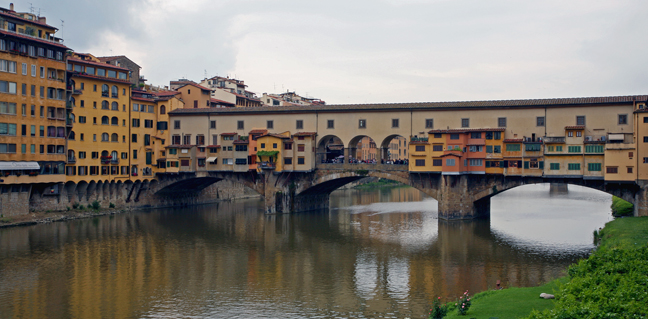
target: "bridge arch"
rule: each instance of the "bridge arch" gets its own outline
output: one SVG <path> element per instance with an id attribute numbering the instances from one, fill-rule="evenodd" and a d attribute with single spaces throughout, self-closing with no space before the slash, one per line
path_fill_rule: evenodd
<path id="1" fill-rule="evenodd" d="M 407 139 L 403 136 L 399 134 L 393 134 L 384 138 L 380 146 L 379 151 L 381 155 L 381 159 L 388 160 L 388 159 L 395 160 L 402 160 L 407 159 Z M 392 143 L 396 139 L 398 142 L 397 147 L 395 142 L 392 147 Z"/>
<path id="2" fill-rule="evenodd" d="M 344 143 L 338 136 L 334 135 L 327 135 L 319 139 L 317 148 L 316 161 L 319 163 L 331 163 L 337 160 L 344 159 L 345 147 Z M 339 157 L 342 156 L 342 158 Z"/>
<path id="3" fill-rule="evenodd" d="M 296 190 L 296 195 L 330 194 L 333 191 L 349 183 L 351 183 L 367 177 L 374 177 L 396 181 L 406 185 L 411 186 L 420 191 L 429 195 L 424 188 L 421 188 L 411 182 L 406 173 L 400 172 L 394 172 L 373 170 L 358 170 L 354 171 L 342 171 L 332 172 L 315 179 L 310 185 L 304 185 Z"/>
<path id="4" fill-rule="evenodd" d="M 368 161 L 366 162 L 375 160 L 376 162 L 380 163 L 381 158 L 378 152 L 377 144 L 374 139 L 367 135 L 357 135 L 351 139 L 348 145 L 348 155 L 353 159 Z"/>

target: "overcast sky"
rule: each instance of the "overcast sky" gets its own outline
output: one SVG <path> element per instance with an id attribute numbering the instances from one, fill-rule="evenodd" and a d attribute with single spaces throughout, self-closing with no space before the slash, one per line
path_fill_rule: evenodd
<path id="1" fill-rule="evenodd" d="M 67 0 L 30 0 L 36 11 L 47 17 L 48 23 L 60 29 L 58 35 L 64 37 L 66 45 L 78 52 L 89 52 L 95 55 L 126 55 L 140 65 L 150 84 L 166 86 L 169 81 L 183 77 L 198 81 L 215 75 L 235 77 L 244 81 L 256 94 L 291 91 L 325 100 L 329 104 L 545 98 L 648 94 L 648 0 L 559 0 L 553 1 L 487 0 L 375 0 L 371 1 L 239 0 L 116 0 L 109 1 Z M 16 11 L 30 11 L 29 2 L 16 2 Z"/>

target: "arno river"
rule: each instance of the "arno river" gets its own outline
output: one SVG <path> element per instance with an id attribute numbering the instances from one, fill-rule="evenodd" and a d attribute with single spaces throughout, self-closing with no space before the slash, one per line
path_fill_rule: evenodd
<path id="1" fill-rule="evenodd" d="M 550 194 L 548 185 L 529 185 L 505 192 L 492 199 L 491 220 L 467 222 L 441 222 L 436 219 L 436 202 L 411 188 L 368 190 L 338 190 L 331 195 L 331 210 L 324 212 L 266 216 L 262 214 L 262 200 L 252 199 L 179 209 L 146 211 L 89 219 L 19 228 L 0 229 L 0 318 L 380 318 L 424 318 L 436 296 L 450 301 L 466 290 L 473 292 L 494 288 L 498 279 L 505 287 L 536 285 L 560 276 L 568 265 L 586 256 L 592 248 L 592 232 L 610 219 L 611 195 L 570 185 L 568 193 Z"/>

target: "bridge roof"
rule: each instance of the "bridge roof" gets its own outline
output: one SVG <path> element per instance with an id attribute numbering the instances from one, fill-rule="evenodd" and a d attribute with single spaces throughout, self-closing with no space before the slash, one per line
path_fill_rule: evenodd
<path id="1" fill-rule="evenodd" d="M 346 104 L 311 106 L 283 106 L 261 107 L 219 108 L 185 108 L 173 110 L 168 114 L 175 115 L 223 114 L 248 114 L 271 113 L 304 113 L 327 112 L 351 112 L 360 110 L 371 111 L 391 111 L 400 109 L 404 110 L 463 109 L 461 108 L 484 109 L 512 108 L 554 107 L 603 105 L 610 104 L 623 104 L 648 101 L 648 95 L 632 95 L 628 96 L 588 97 L 543 99 L 499 100 L 469 101 L 437 102 L 399 103 L 369 104 Z"/>

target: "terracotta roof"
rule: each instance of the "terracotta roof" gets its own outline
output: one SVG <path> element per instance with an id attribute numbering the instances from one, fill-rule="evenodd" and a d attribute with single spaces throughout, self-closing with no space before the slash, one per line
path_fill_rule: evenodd
<path id="1" fill-rule="evenodd" d="M 47 24 L 46 23 L 42 23 L 37 20 L 30 20 L 17 15 L 18 14 L 11 13 L 10 12 L 12 11 L 5 9 L 7 11 L 0 11 L 0 16 L 9 17 L 13 19 L 19 20 L 27 23 L 32 24 L 43 26 L 56 30 L 58 30 L 59 29 L 55 27 Z"/>
<path id="2" fill-rule="evenodd" d="M 130 71 L 129 69 L 112 65 L 111 64 L 98 62 L 84 60 L 75 58 L 69 57 L 67 62 L 80 63 L 99 66 L 103 67 L 125 71 L 127 72 Z"/>
<path id="3" fill-rule="evenodd" d="M 519 142 L 523 142 L 523 139 L 504 139 L 504 142 L 507 143 Z"/>
<path id="4" fill-rule="evenodd" d="M 174 96 L 180 94 L 180 92 L 174 91 L 160 91 L 156 92 L 149 92 L 152 94 L 158 96 Z"/>
<path id="5" fill-rule="evenodd" d="M 192 147 L 191 145 L 171 145 L 164 147 L 167 148 L 175 148 L 184 149 L 188 149 Z"/>
<path id="6" fill-rule="evenodd" d="M 293 136 L 313 136 L 317 135 L 317 132 L 300 132 L 293 134 Z"/>
<path id="7" fill-rule="evenodd" d="M 199 88 L 204 91 L 210 91 L 211 93 L 211 89 L 205 87 L 200 85 L 193 82 L 183 82 L 181 83 L 185 83 L 177 89 L 179 89 L 188 85 L 191 85 L 195 87 Z"/>
<path id="8" fill-rule="evenodd" d="M 132 100 L 143 101 L 149 102 L 153 103 L 155 101 L 152 99 L 142 97 L 132 96 L 131 98 Z"/>
<path id="9" fill-rule="evenodd" d="M 231 136 L 236 135 L 239 133 L 233 132 L 229 132 L 227 133 L 220 133 L 220 135 Z"/>
<path id="10" fill-rule="evenodd" d="M 209 145 L 205 147 L 209 148 L 219 148 L 222 146 L 218 145 Z"/>
<path id="11" fill-rule="evenodd" d="M 267 130 L 263 129 L 255 129 L 251 130 L 248 134 L 264 134 L 268 132 Z"/>
<path id="12" fill-rule="evenodd" d="M 249 141 L 247 140 L 236 140 L 232 143 L 235 144 L 249 144 Z"/>
<path id="13" fill-rule="evenodd" d="M 462 157 L 461 155 L 454 153 L 446 153 L 448 154 L 444 154 L 438 157 L 454 156 L 461 157 Z"/>
<path id="14" fill-rule="evenodd" d="M 267 113 L 311 113 L 372 110 L 379 110 L 389 111 L 401 109 L 408 110 L 429 110 L 478 109 L 521 108 L 529 108 L 579 106 L 584 106 L 615 104 L 627 104 L 640 101 L 643 102 L 648 101 L 648 95 L 635 95 L 633 96 L 591 97 L 573 98 L 541 99 L 513 100 L 477 101 L 437 102 L 407 103 L 369 104 L 324 105 L 316 107 L 306 105 L 302 106 L 265 106 L 253 108 L 213 108 L 205 110 L 187 109 L 179 109 L 175 114 L 211 113 L 224 114 Z"/>
<path id="15" fill-rule="evenodd" d="M 290 137 L 285 136 L 277 134 L 269 133 L 271 134 L 265 134 L 258 137 L 259 138 L 267 136 L 278 137 L 276 138 L 286 139 L 290 139 Z"/>
<path id="16" fill-rule="evenodd" d="M 50 41 L 50 40 L 43 39 L 26 35 L 18 33 L 16 33 L 0 29 L 0 34 L 3 34 L 17 37 L 23 39 L 35 41 L 41 43 L 46 44 L 65 49 L 68 49 L 68 47 L 60 43 Z M 65 61 L 60 61 L 63 62 Z"/>
<path id="17" fill-rule="evenodd" d="M 481 146 L 485 145 L 485 140 L 484 142 L 476 143 L 468 143 L 465 145 L 470 146 Z"/>
<path id="18" fill-rule="evenodd" d="M 71 75 L 73 76 L 71 77 L 81 77 L 85 78 L 96 79 L 104 81 L 114 82 L 126 84 L 130 84 L 130 81 L 126 80 L 123 80 L 115 78 L 104 77 L 91 75 L 79 73 L 75 73 Z"/>
<path id="19" fill-rule="evenodd" d="M 212 98 L 211 97 L 210 102 L 214 103 L 218 103 L 231 105 L 235 105 L 235 103 L 233 103 L 222 100 Z"/>
<path id="20" fill-rule="evenodd" d="M 565 129 L 574 130 L 584 130 L 585 128 L 585 126 L 583 125 L 578 125 L 574 126 L 566 126 Z"/>
<path id="21" fill-rule="evenodd" d="M 130 62 L 134 64 L 138 67 L 141 68 L 139 65 L 124 55 L 121 55 L 117 56 L 111 56 L 97 57 L 100 61 L 104 62 L 113 61 L 122 58 L 129 60 Z"/>
<path id="22" fill-rule="evenodd" d="M 505 131 L 505 128 L 464 128 L 460 129 L 442 129 L 432 130 L 428 132 L 429 134 L 440 133 L 462 133 L 475 132 L 496 131 L 502 132 Z"/>

